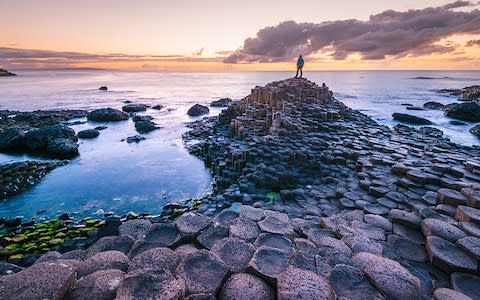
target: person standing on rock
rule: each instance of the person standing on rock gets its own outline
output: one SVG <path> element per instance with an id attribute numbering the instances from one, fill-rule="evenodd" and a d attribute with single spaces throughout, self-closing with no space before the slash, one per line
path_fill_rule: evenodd
<path id="1" fill-rule="evenodd" d="M 302 55 L 300 55 L 297 61 L 297 70 L 295 78 L 302 78 L 303 74 L 302 70 L 304 65 L 304 61 Z M 300 72 L 300 77 L 299 74 L 299 70 Z"/>

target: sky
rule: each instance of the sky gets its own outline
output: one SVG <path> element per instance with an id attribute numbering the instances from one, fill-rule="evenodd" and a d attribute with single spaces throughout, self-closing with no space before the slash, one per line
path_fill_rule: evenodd
<path id="1" fill-rule="evenodd" d="M 228 0 L 168 0 L 104 0 L 100 1 L 84 0 L 0 0 L 3 27 L 0 33 L 0 65 L 9 69 L 42 68 L 106 68 L 148 70 L 287 70 L 295 67 L 295 60 L 300 53 L 304 55 L 307 69 L 321 70 L 364 69 L 480 69 L 480 3 L 467 1 L 419 0 L 388 1 L 384 0 L 305 0 L 301 1 L 257 0 L 232 1 Z"/>

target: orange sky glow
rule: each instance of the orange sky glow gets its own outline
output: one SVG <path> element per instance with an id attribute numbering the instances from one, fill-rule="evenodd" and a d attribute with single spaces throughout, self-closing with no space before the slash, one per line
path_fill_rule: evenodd
<path id="1" fill-rule="evenodd" d="M 339 1 L 307 0 L 301 2 L 265 0 L 226 1 L 214 0 L 195 1 L 111 0 L 98 1 L 32 0 L 9 1 L 0 0 L 3 24 L 8 24 L 0 33 L 0 65 L 11 70 L 34 68 L 102 68 L 169 71 L 216 71 L 289 70 L 294 68 L 297 55 L 306 53 L 306 70 L 451 69 L 480 69 L 480 3 L 465 1 L 441 0 L 410 0 L 398 1 L 370 0 L 366 1 L 350 0 Z M 417 22 L 427 22 L 435 18 L 445 19 L 449 24 L 434 23 L 416 33 Z M 413 19 L 406 13 L 410 9 L 416 15 Z M 387 26 L 395 23 L 399 28 L 393 30 Z M 346 37 L 348 30 L 360 30 Z M 397 20 L 405 18 L 405 23 Z M 459 20 L 469 18 L 468 22 Z"/>

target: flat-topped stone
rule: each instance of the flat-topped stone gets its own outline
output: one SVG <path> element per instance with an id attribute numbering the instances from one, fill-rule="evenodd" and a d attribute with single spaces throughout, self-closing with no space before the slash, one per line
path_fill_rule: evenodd
<path id="1" fill-rule="evenodd" d="M 289 265 L 289 259 L 287 253 L 281 250 L 264 246 L 262 246 L 257 249 L 247 267 L 247 272 L 251 273 L 261 278 L 271 284 L 275 284 L 277 279 L 279 275 L 287 269 Z"/>
<path id="2" fill-rule="evenodd" d="M 456 244 L 461 248 L 467 253 L 473 257 L 475 257 L 477 260 L 480 259 L 480 238 L 472 236 L 467 236 L 469 237 L 465 237 L 458 239 Z"/>
<path id="3" fill-rule="evenodd" d="M 208 226 L 210 222 L 210 218 L 204 215 L 197 213 L 189 212 L 182 215 L 175 223 L 178 230 L 183 237 L 189 239 L 193 239 L 203 230 Z"/>
<path id="4" fill-rule="evenodd" d="M 413 242 L 397 235 L 392 234 L 388 236 L 388 241 L 392 246 L 396 253 L 398 253 L 401 257 L 412 261 L 419 262 L 424 262 L 428 261 L 427 253 L 424 246 Z"/>
<path id="5" fill-rule="evenodd" d="M 439 288 L 434 291 L 433 295 L 433 299 L 436 300 L 473 300 L 473 299 L 462 293 L 452 289 L 444 288 Z"/>
<path id="6" fill-rule="evenodd" d="M 112 250 L 110 251 L 101 252 L 95 255 L 90 257 L 82 263 L 77 271 L 77 276 L 80 277 L 87 275 L 100 270 L 117 269 L 126 272 L 129 264 L 129 260 L 127 256 L 123 253 L 119 251 Z"/>
<path id="7" fill-rule="evenodd" d="M 257 238 L 254 243 L 255 247 L 257 248 L 263 246 L 279 249 L 286 252 L 286 253 L 290 253 L 293 252 L 293 246 L 292 241 L 284 236 L 276 234 L 268 233 L 261 233 Z"/>
<path id="8" fill-rule="evenodd" d="M 278 215 L 274 214 L 276 215 L 270 215 L 264 218 L 262 221 L 258 222 L 258 225 L 262 231 L 276 234 L 287 235 L 292 235 L 294 230 L 293 227 L 290 222 L 289 218 L 284 216 Z"/>
<path id="9" fill-rule="evenodd" d="M 186 294 L 199 294 L 203 293 L 215 295 L 220 289 L 222 284 L 226 278 L 229 268 L 225 263 L 210 252 L 205 250 L 200 250 L 193 253 L 186 255 L 177 268 L 176 273 L 177 278 L 181 278 L 184 280 L 186 287 Z"/>
<path id="10" fill-rule="evenodd" d="M 0 299 L 62 299 L 69 289 L 75 285 L 76 281 L 75 271 L 70 266 L 60 262 L 46 262 L 36 264 L 18 273 L 0 277 Z"/>
<path id="11" fill-rule="evenodd" d="M 330 271 L 329 282 L 334 290 L 338 299 L 381 299 L 383 298 L 379 292 L 372 285 L 368 280 L 363 271 L 355 267 L 344 264 L 338 264 Z"/>
<path id="12" fill-rule="evenodd" d="M 353 258 L 354 262 L 356 262 L 367 276 L 375 287 L 381 291 L 387 298 L 396 299 L 418 299 L 420 295 L 420 283 L 419 279 L 411 274 L 408 270 L 398 263 L 392 260 L 369 253 L 364 252 L 356 254 Z"/>
<path id="13" fill-rule="evenodd" d="M 420 228 L 422 219 L 419 215 L 415 214 L 415 213 L 397 209 L 392 209 L 389 214 L 389 218 L 393 223 L 397 223 L 402 224 L 409 227 L 416 228 Z"/>
<path id="14" fill-rule="evenodd" d="M 251 244 L 239 239 L 235 238 L 225 238 L 216 242 L 211 249 L 211 253 L 215 254 L 219 258 L 229 267 L 232 272 L 243 272 L 247 266 L 253 255 L 255 248 Z"/>
<path id="15" fill-rule="evenodd" d="M 128 235 L 134 238 L 135 239 L 141 237 L 149 230 L 152 225 L 150 221 L 142 219 L 137 219 L 133 220 L 129 220 L 124 223 L 120 225 L 119 230 L 120 235 Z"/>
<path id="16" fill-rule="evenodd" d="M 450 274 L 450 283 L 452 288 L 474 299 L 480 299 L 480 289 L 478 288 L 480 283 L 480 277 L 478 274 L 476 275 L 464 273 L 456 273 L 458 272 Z"/>
<path id="17" fill-rule="evenodd" d="M 478 261 L 466 253 L 456 245 L 444 239 L 434 236 L 427 237 L 426 248 L 431 263 L 444 271 L 449 273 L 457 271 L 462 272 L 476 272 L 478 268 Z"/>
<path id="18" fill-rule="evenodd" d="M 162 247 L 158 247 L 147 250 L 134 257 L 129 264 L 128 271 L 130 272 L 134 270 L 140 269 L 147 270 L 153 270 L 166 269 L 173 273 L 178 265 L 180 261 L 180 257 L 171 249 Z"/>
<path id="19" fill-rule="evenodd" d="M 437 204 L 447 204 L 455 206 L 462 205 L 466 205 L 468 201 L 468 199 L 461 193 L 455 190 L 444 188 L 442 188 L 437 191 Z"/>
<path id="20" fill-rule="evenodd" d="M 126 274 L 118 269 L 110 269 L 106 270 L 100 270 L 82 278 L 82 280 L 78 281 L 74 288 L 67 294 L 66 298 L 72 300 L 95 299 L 114 299 L 116 296 L 117 290 L 124 279 Z"/>
<path id="21" fill-rule="evenodd" d="M 243 217 L 239 217 L 234 224 L 229 227 L 230 235 L 232 237 L 236 237 L 244 240 L 248 242 L 254 242 L 260 233 L 260 230 L 256 222 L 249 219 Z"/>
<path id="22" fill-rule="evenodd" d="M 461 238 L 465 237 L 466 235 L 462 230 L 455 226 L 446 222 L 436 219 L 431 218 L 427 218 L 422 221 L 422 230 L 423 234 L 427 237 L 432 235 L 440 237 L 449 241 L 454 242 Z"/>
<path id="23" fill-rule="evenodd" d="M 298 299 L 334 300 L 335 296 L 334 293 L 330 286 L 329 282 L 325 278 L 320 276 L 313 272 L 291 267 L 279 276 L 277 288 L 277 300 Z"/>
<path id="24" fill-rule="evenodd" d="M 211 249 L 211 248 L 216 241 L 220 240 L 229 236 L 229 231 L 228 227 L 226 227 L 218 223 L 215 222 L 212 224 L 198 236 L 196 240 L 205 248 L 207 249 Z"/>
<path id="25" fill-rule="evenodd" d="M 87 257 L 92 256 L 104 251 L 113 250 L 119 251 L 125 254 L 128 254 L 135 240 L 131 236 L 123 235 L 118 236 L 107 236 L 100 239 L 87 249 Z"/>
<path id="26" fill-rule="evenodd" d="M 372 214 L 366 214 L 364 217 L 364 221 L 369 224 L 376 227 L 380 228 L 387 232 L 392 231 L 392 223 L 387 219 L 381 216 L 376 215 Z"/>
<path id="27" fill-rule="evenodd" d="M 480 209 L 478 209 L 466 206 L 458 206 L 456 212 L 455 218 L 459 221 L 464 222 L 472 222 L 480 225 Z"/>
<path id="28" fill-rule="evenodd" d="M 186 289 L 184 279 L 177 279 L 167 270 L 158 270 L 154 272 L 149 272 L 139 269 L 127 274 L 117 291 L 115 300 L 140 299 L 151 299 L 174 300 L 180 299 L 184 297 Z"/>

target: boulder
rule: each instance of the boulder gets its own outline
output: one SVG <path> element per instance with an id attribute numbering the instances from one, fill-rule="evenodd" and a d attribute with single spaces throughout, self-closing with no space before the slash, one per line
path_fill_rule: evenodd
<path id="1" fill-rule="evenodd" d="M 66 298 L 70 300 L 94 299 L 97 300 L 110 300 L 115 299 L 117 290 L 121 284 L 125 277 L 125 273 L 116 269 L 110 269 L 106 270 L 100 270 L 82 278 L 82 280 L 78 281 L 75 287 L 68 293 Z"/>
<path id="2" fill-rule="evenodd" d="M 229 270 L 228 266 L 223 263 L 220 259 L 210 252 L 205 250 L 200 250 L 186 255 L 176 270 L 176 274 L 177 278 L 182 278 L 185 282 L 187 294 L 216 294 L 220 289 L 222 284 L 226 278 Z"/>
<path id="3" fill-rule="evenodd" d="M 245 273 L 238 273 L 230 276 L 223 286 L 218 296 L 218 300 L 229 300 L 233 299 L 238 300 L 275 300 L 275 292 L 269 285 L 259 278 L 253 275 Z"/>
<path id="4" fill-rule="evenodd" d="M 133 104 L 128 104 L 123 106 L 122 109 L 125 112 L 129 113 L 133 112 L 137 112 L 146 111 L 147 107 L 146 105 L 142 104 L 137 104 L 131 103 Z"/>
<path id="5" fill-rule="evenodd" d="M 134 299 L 151 299 L 174 300 L 183 299 L 185 295 L 185 285 L 184 280 L 175 278 L 169 270 L 160 270 L 153 272 L 149 272 L 139 269 L 127 274 L 117 291 L 116 298 L 114 298 L 119 300 Z"/>
<path id="6" fill-rule="evenodd" d="M 480 137 L 480 124 L 477 124 L 475 125 L 469 129 L 469 132 L 476 136 Z"/>
<path id="7" fill-rule="evenodd" d="M 449 124 L 456 126 L 461 126 L 468 125 L 468 123 L 462 121 L 456 120 L 451 120 L 450 119 Z M 474 134 L 476 133 L 471 132 Z"/>
<path id="8" fill-rule="evenodd" d="M 146 121 L 144 122 L 151 121 L 154 119 L 152 116 L 148 115 L 134 115 L 132 119 L 135 122 Z"/>
<path id="9" fill-rule="evenodd" d="M 0 76 L 16 76 L 16 74 L 10 72 L 4 69 L 1 69 L 0 67 Z"/>
<path id="10" fill-rule="evenodd" d="M 232 101 L 232 99 L 228 98 L 221 98 L 221 99 L 211 102 L 210 105 L 212 107 L 225 107 L 229 106 Z"/>
<path id="11" fill-rule="evenodd" d="M 452 118 L 457 119 L 464 121 L 475 122 L 480 122 L 480 104 L 473 102 L 468 102 L 464 103 L 458 103 L 450 107 L 445 110 L 445 115 Z"/>
<path id="12" fill-rule="evenodd" d="M 131 136 L 126 138 L 127 143 L 139 143 L 141 141 L 145 140 L 146 138 L 140 135 L 134 135 L 136 136 Z"/>
<path id="13" fill-rule="evenodd" d="M 187 112 L 188 115 L 193 117 L 202 115 L 210 113 L 209 112 L 209 108 L 205 106 L 198 104 L 196 104 L 190 108 Z"/>
<path id="14" fill-rule="evenodd" d="M 74 141 L 70 139 L 62 138 L 58 138 L 48 143 L 47 152 L 48 156 L 50 157 L 62 159 L 67 158 L 71 158 L 76 156 L 80 154 L 79 153 L 78 149 L 79 145 Z"/>
<path id="15" fill-rule="evenodd" d="M 426 119 L 419 117 L 414 116 L 409 114 L 397 113 L 393 113 L 392 115 L 393 119 L 404 123 L 416 125 L 431 125 L 434 124 L 430 121 Z"/>
<path id="16" fill-rule="evenodd" d="M 475 85 L 473 86 L 465 87 L 462 91 L 462 93 L 459 99 L 461 101 L 479 101 L 480 99 L 480 87 L 479 85 Z"/>
<path id="17" fill-rule="evenodd" d="M 277 300 L 298 299 L 334 300 L 336 298 L 334 293 L 330 286 L 329 282 L 323 277 L 320 276 L 313 272 L 292 267 L 289 268 L 278 277 L 277 292 Z"/>
<path id="18" fill-rule="evenodd" d="M 8 128 L 7 128 L 0 132 L 0 151 L 15 151 L 13 152 L 25 150 L 24 149 L 25 143 L 25 135 L 23 130 L 19 128 L 12 127 Z"/>
<path id="19" fill-rule="evenodd" d="M 101 108 L 103 109 L 98 109 L 91 112 L 87 115 L 87 119 L 93 121 L 99 122 L 118 121 L 126 120 L 130 117 L 127 113 L 111 108 Z"/>
<path id="20" fill-rule="evenodd" d="M 445 107 L 446 106 L 438 102 L 432 101 L 430 101 L 423 104 L 423 106 L 424 108 L 434 110 L 443 110 Z"/>
<path id="21" fill-rule="evenodd" d="M 76 274 L 72 267 L 66 264 L 59 262 L 44 262 L 32 266 L 18 273 L 0 277 L 0 299 L 63 299 L 68 290 L 75 285 L 76 279 Z"/>
<path id="22" fill-rule="evenodd" d="M 79 132 L 78 133 L 78 138 L 87 139 L 91 139 L 99 136 L 100 134 L 100 132 L 98 130 L 94 129 L 85 129 L 87 130 L 83 130 Z"/>
<path id="23" fill-rule="evenodd" d="M 175 225 L 171 223 L 154 223 L 150 228 L 145 234 L 145 238 L 140 238 L 136 240 L 132 247 L 131 251 L 129 253 L 129 257 L 134 257 L 142 252 L 153 248 L 160 247 L 176 247 L 180 242 L 182 238 Z"/>
<path id="24" fill-rule="evenodd" d="M 51 125 L 53 126 L 48 126 L 37 129 L 30 129 L 25 135 L 25 144 L 27 152 L 34 154 L 39 154 L 54 158 L 69 158 L 78 155 L 78 144 L 76 143 L 78 140 L 74 130 L 64 125 Z"/>
<path id="25" fill-rule="evenodd" d="M 387 299 L 419 299 L 420 280 L 414 276 L 405 268 L 397 262 L 386 258 L 369 253 L 363 252 L 357 254 L 353 257 L 353 261 L 359 266 L 367 276 L 372 284 L 385 295 Z"/>
<path id="26" fill-rule="evenodd" d="M 135 123 L 135 129 L 136 129 L 138 133 L 147 133 L 160 128 L 156 124 L 151 121 L 138 121 L 136 122 Z"/>
<path id="27" fill-rule="evenodd" d="M 106 86 L 102 86 L 98 88 L 100 89 L 98 90 L 107 91 L 108 89 L 108 87 Z"/>
<path id="28" fill-rule="evenodd" d="M 156 104 L 158 105 L 154 105 L 153 107 L 150 107 L 155 110 L 160 110 L 164 108 L 164 106 L 160 104 Z"/>

